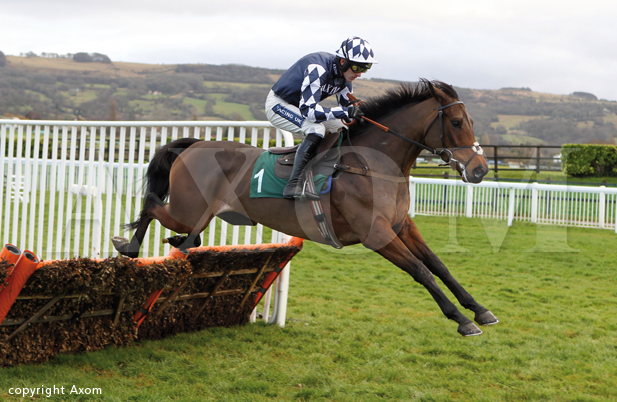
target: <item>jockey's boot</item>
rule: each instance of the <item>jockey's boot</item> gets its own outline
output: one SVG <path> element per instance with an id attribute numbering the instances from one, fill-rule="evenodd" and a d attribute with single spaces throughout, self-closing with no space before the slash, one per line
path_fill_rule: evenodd
<path id="1" fill-rule="evenodd" d="M 322 139 L 319 135 L 311 133 L 307 135 L 297 149 L 291 176 L 283 192 L 283 198 L 297 198 L 302 196 L 303 185 L 302 174 L 307 164 L 314 156 L 318 146 Z M 319 198 L 316 194 L 311 196 Z"/>

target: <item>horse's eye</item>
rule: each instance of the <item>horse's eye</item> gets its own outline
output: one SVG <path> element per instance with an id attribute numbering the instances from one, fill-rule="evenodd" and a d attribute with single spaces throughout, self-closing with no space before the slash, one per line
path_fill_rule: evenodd
<path id="1" fill-rule="evenodd" d="M 452 120 L 452 123 L 453 127 L 458 128 L 460 128 L 462 126 L 462 122 L 459 120 Z"/>

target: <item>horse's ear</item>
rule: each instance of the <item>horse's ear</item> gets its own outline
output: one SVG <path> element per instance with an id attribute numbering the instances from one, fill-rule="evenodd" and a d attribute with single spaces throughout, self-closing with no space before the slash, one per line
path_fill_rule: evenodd
<path id="1" fill-rule="evenodd" d="M 440 89 L 430 83 L 430 90 L 434 98 L 443 104 L 446 104 L 450 102 L 448 95 Z"/>
<path id="2" fill-rule="evenodd" d="M 435 94 L 435 88 L 433 84 L 430 81 L 426 79 L 421 79 L 421 82 L 425 83 L 425 84 L 432 95 L 433 97 L 437 96 Z"/>

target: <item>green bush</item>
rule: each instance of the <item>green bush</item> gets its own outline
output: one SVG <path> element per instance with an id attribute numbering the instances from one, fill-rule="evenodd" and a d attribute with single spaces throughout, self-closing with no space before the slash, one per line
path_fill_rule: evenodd
<path id="1" fill-rule="evenodd" d="M 611 145 L 575 144 L 563 144 L 562 149 L 563 170 L 567 174 L 576 177 L 582 177 L 595 176 L 599 177 L 608 176 L 617 176 L 617 146 Z"/>

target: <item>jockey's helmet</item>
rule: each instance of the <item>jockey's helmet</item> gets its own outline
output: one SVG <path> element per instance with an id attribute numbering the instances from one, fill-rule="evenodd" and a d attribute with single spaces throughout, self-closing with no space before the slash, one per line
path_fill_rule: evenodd
<path id="1" fill-rule="evenodd" d="M 341 69 L 343 73 L 350 67 L 355 66 L 357 70 L 364 70 L 358 72 L 364 72 L 373 66 L 371 65 L 378 62 L 374 58 L 374 54 L 371 46 L 368 41 L 358 37 L 351 37 L 342 42 L 340 47 L 336 52 L 336 56 L 345 61 Z"/>

